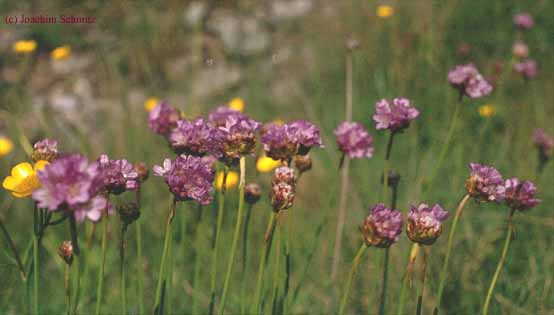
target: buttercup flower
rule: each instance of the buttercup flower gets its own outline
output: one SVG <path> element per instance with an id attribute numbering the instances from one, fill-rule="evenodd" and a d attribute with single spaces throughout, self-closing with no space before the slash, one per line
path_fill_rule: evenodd
<path id="1" fill-rule="evenodd" d="M 370 214 L 365 219 L 364 223 L 360 228 L 364 238 L 365 243 L 369 246 L 374 246 L 384 248 L 388 247 L 397 241 L 402 230 L 403 221 L 402 214 L 398 211 L 393 209 L 387 208 L 384 204 L 380 203 L 375 206 L 371 209 Z"/>
<path id="2" fill-rule="evenodd" d="M 259 172 L 264 173 L 269 172 L 278 167 L 282 164 L 280 160 L 275 160 L 271 158 L 264 155 L 258 159 L 256 163 L 256 167 Z"/>
<path id="3" fill-rule="evenodd" d="M 518 27 L 522 29 L 529 29 L 533 27 L 534 25 L 534 20 L 532 16 L 530 14 L 526 12 L 522 12 L 514 16 L 514 24 Z"/>
<path id="4" fill-rule="evenodd" d="M 151 97 L 147 99 L 144 104 L 144 108 L 149 112 L 153 109 L 160 103 L 158 99 L 154 97 Z"/>
<path id="5" fill-rule="evenodd" d="M 148 121 L 149 128 L 154 132 L 158 134 L 164 135 L 168 135 L 175 126 L 176 128 L 177 122 L 180 118 L 180 114 L 178 110 L 171 106 L 166 102 L 161 102 L 156 106 L 149 112 Z"/>
<path id="6" fill-rule="evenodd" d="M 441 234 L 442 232 L 442 222 L 448 218 L 448 213 L 440 205 L 436 204 L 431 207 L 423 203 L 416 207 L 415 206 L 411 206 L 408 216 L 407 229 L 407 236 L 414 242 L 425 245 L 432 245 Z"/>
<path id="7" fill-rule="evenodd" d="M 454 88 L 459 89 L 462 94 L 472 98 L 479 98 L 487 95 L 492 92 L 492 87 L 483 77 L 472 63 L 463 65 L 459 65 L 449 71 L 448 75 L 448 79 L 450 83 Z"/>
<path id="8" fill-rule="evenodd" d="M 544 130 L 539 128 L 534 131 L 533 138 L 534 143 L 539 150 L 539 153 L 542 159 L 547 160 L 554 156 L 554 137 L 549 136 Z"/>
<path id="9" fill-rule="evenodd" d="M 336 128 L 334 132 L 337 138 L 337 143 L 341 152 L 351 158 L 371 158 L 373 154 L 374 150 L 371 136 L 362 125 L 356 122 L 343 122 Z"/>
<path id="10" fill-rule="evenodd" d="M 228 115 L 224 125 L 218 127 L 218 131 L 214 137 L 214 142 L 217 148 L 216 150 L 222 161 L 227 164 L 233 164 L 237 162 L 241 156 L 253 154 L 256 146 L 256 137 L 255 132 L 260 128 L 260 123 L 243 114 L 236 112 L 238 114 Z"/>
<path id="11" fill-rule="evenodd" d="M 33 145 L 33 149 L 32 158 L 35 161 L 43 160 L 51 162 L 53 160 L 58 156 L 57 144 L 58 144 L 56 140 L 48 139 L 44 139 L 37 142 Z"/>
<path id="12" fill-rule="evenodd" d="M 241 112 L 243 112 L 245 106 L 244 101 L 240 98 L 234 98 L 228 103 L 228 107 L 234 110 Z"/>
<path id="13" fill-rule="evenodd" d="M 528 210 L 538 205 L 541 201 L 535 197 L 537 191 L 536 187 L 533 182 L 529 181 L 525 181 L 521 182 L 518 178 L 512 178 L 505 181 L 505 201 L 507 205 L 511 208 L 515 210 L 523 211 Z"/>
<path id="14" fill-rule="evenodd" d="M 169 159 L 165 159 L 162 166 L 157 165 L 153 167 L 153 172 L 155 176 L 163 176 L 170 190 L 178 201 L 194 200 L 203 205 L 209 204 L 212 199 L 212 185 L 214 178 L 214 171 L 206 161 L 199 157 L 188 155 L 179 155 L 173 161 Z"/>
<path id="15" fill-rule="evenodd" d="M 29 197 L 33 192 L 41 186 L 41 184 L 37 176 L 37 172 L 45 167 L 49 163 L 46 161 L 39 161 L 33 166 L 26 162 L 20 163 L 13 167 L 10 175 L 5 178 L 2 185 L 4 189 L 10 191 L 13 196 L 19 198 Z"/>
<path id="16" fill-rule="evenodd" d="M 261 196 L 261 188 L 258 184 L 254 183 L 249 183 L 245 185 L 245 188 L 244 195 L 245 201 L 249 204 L 254 204 L 258 202 Z"/>
<path id="17" fill-rule="evenodd" d="M 419 116 L 419 111 L 411 106 L 410 100 L 403 98 L 395 98 L 390 102 L 384 98 L 375 104 L 375 114 L 373 115 L 373 119 L 376 123 L 376 130 L 384 129 L 388 129 L 394 132 L 396 132 L 408 127 L 411 121 Z"/>
<path id="18" fill-rule="evenodd" d="M 87 218 L 93 221 L 98 221 L 101 217 L 104 210 L 107 209 L 109 214 L 113 211 L 112 207 L 108 204 L 106 199 L 99 195 L 103 185 L 102 173 L 98 162 L 89 162 L 84 156 L 77 154 L 72 154 L 54 160 L 49 166 L 38 172 L 38 177 L 42 186 L 33 192 L 33 199 L 38 202 L 38 207 L 42 208 L 46 208 L 50 211 L 64 211 L 72 213 L 77 221 L 80 222 Z"/>
<path id="19" fill-rule="evenodd" d="M 35 40 L 19 40 L 13 44 L 13 51 L 18 54 L 28 54 L 32 52 L 36 49 L 37 45 L 37 44 Z"/>
<path id="20" fill-rule="evenodd" d="M 63 45 L 65 46 L 58 47 L 53 50 L 50 54 L 51 58 L 54 60 L 60 60 L 67 59 L 71 54 L 71 47 L 68 45 Z"/>
<path id="21" fill-rule="evenodd" d="M 3 157 L 9 154 L 13 149 L 14 145 L 12 141 L 8 138 L 6 137 L 0 136 L 0 157 Z"/>
<path id="22" fill-rule="evenodd" d="M 139 176 L 134 167 L 131 163 L 124 159 L 114 160 L 110 160 L 107 155 L 103 154 L 98 159 L 105 189 L 110 193 L 115 194 L 120 194 L 128 190 L 136 190 L 139 185 Z"/>
<path id="23" fill-rule="evenodd" d="M 478 112 L 480 116 L 485 117 L 489 117 L 495 114 L 496 111 L 494 105 L 490 104 L 485 104 L 483 105 L 478 107 Z"/>
<path id="24" fill-rule="evenodd" d="M 538 74 L 538 67 L 536 61 L 532 59 L 527 59 L 523 61 L 515 64 L 514 65 L 514 70 L 519 73 L 526 79 L 534 79 Z"/>
<path id="25" fill-rule="evenodd" d="M 298 154 L 303 155 L 307 154 L 311 148 L 316 147 L 323 147 L 319 128 L 310 122 L 303 120 L 298 120 L 292 122 L 288 124 L 291 131 L 294 135 L 294 138 L 298 145 Z"/>
<path id="26" fill-rule="evenodd" d="M 469 167 L 471 170 L 470 176 L 465 184 L 468 193 L 472 197 L 479 201 L 493 201 L 498 202 L 504 200 L 504 181 L 499 171 L 492 167 L 475 163 L 470 163 Z"/>
<path id="27" fill-rule="evenodd" d="M 228 106 L 221 106 L 210 112 L 208 119 L 214 126 L 218 127 L 223 126 L 225 125 L 228 118 L 228 117 L 233 116 L 238 116 L 242 115 L 241 112 Z"/>
<path id="28" fill-rule="evenodd" d="M 388 5 L 378 5 L 376 9 L 376 15 L 380 18 L 386 18 L 391 17 L 394 13 L 394 9 L 392 6 Z"/>
<path id="29" fill-rule="evenodd" d="M 168 139 L 171 147 L 177 154 L 188 154 L 198 156 L 203 156 L 210 153 L 213 154 L 218 154 L 215 146 L 218 130 L 202 118 L 198 118 L 191 121 L 184 119 L 177 121 L 177 125 L 171 132 Z"/>
<path id="30" fill-rule="evenodd" d="M 515 42 L 512 47 L 512 52 L 515 57 L 520 58 L 526 58 L 529 54 L 529 50 L 527 45 L 522 41 L 519 40 Z"/>
<path id="31" fill-rule="evenodd" d="M 237 186 L 239 177 L 238 173 L 233 171 L 231 171 L 227 173 L 227 177 L 225 180 L 225 189 L 228 190 L 236 186 Z M 219 190 L 221 190 L 223 186 L 223 181 L 224 173 L 222 172 L 218 172 L 216 178 L 215 183 L 215 187 Z"/>

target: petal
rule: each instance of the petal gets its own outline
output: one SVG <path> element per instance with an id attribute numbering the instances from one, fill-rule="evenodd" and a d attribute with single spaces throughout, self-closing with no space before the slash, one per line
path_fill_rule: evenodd
<path id="1" fill-rule="evenodd" d="M 11 176 L 7 176 L 4 180 L 2 184 L 3 188 L 9 190 L 15 190 L 15 188 L 19 185 L 20 181 Z"/>
<path id="2" fill-rule="evenodd" d="M 34 172 L 33 168 L 30 163 L 24 162 L 19 164 L 12 168 L 11 173 L 12 176 L 18 179 L 22 179 L 27 177 L 32 174 Z"/>
<path id="3" fill-rule="evenodd" d="M 15 192 L 11 192 L 12 195 L 17 198 L 24 198 L 30 196 L 32 193 L 32 191 L 28 191 L 21 193 Z"/>

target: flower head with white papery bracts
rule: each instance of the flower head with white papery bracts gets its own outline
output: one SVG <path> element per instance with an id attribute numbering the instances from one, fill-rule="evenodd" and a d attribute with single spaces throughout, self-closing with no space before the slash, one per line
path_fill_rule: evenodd
<path id="1" fill-rule="evenodd" d="M 407 227 L 406 229 L 408 237 L 414 242 L 424 245 L 432 245 L 441 234 L 442 232 L 442 222 L 448 218 L 448 212 L 443 209 L 440 205 L 436 204 L 433 207 L 423 203 L 418 206 L 411 206 L 410 210 L 408 214 Z"/>
<path id="2" fill-rule="evenodd" d="M 476 163 L 470 163 L 469 167 L 471 171 L 470 177 L 466 181 L 465 186 L 469 195 L 478 201 L 501 202 L 504 198 L 504 181 L 500 172 L 493 167 Z"/>
<path id="3" fill-rule="evenodd" d="M 286 166 L 283 166 L 276 169 L 274 175 L 272 182 L 272 185 L 270 193 L 270 198 L 272 206 L 274 212 L 278 212 L 292 207 L 294 201 L 295 195 L 296 181 L 296 177 L 294 169 Z"/>
<path id="4" fill-rule="evenodd" d="M 484 78 L 479 72 L 473 63 L 467 63 L 469 64 L 459 65 L 449 71 L 448 76 L 448 81 L 452 86 L 460 91 L 461 95 L 465 95 L 471 98 L 480 98 L 489 95 L 492 91 L 492 85 L 484 79 Z"/>
<path id="5" fill-rule="evenodd" d="M 373 120 L 375 121 L 377 130 L 388 129 L 392 132 L 397 132 L 409 126 L 411 122 L 419 116 L 419 111 L 413 107 L 410 100 L 406 98 L 399 97 L 391 100 L 382 99 L 375 104 L 375 113 L 373 116 Z"/>
<path id="6" fill-rule="evenodd" d="M 504 201 L 511 209 L 516 210 L 522 211 L 529 210 L 537 205 L 542 201 L 535 197 L 537 189 L 534 183 L 530 181 L 521 181 L 517 178 L 511 178 L 506 180 L 504 185 L 505 191 L 505 197 Z"/>
<path id="7" fill-rule="evenodd" d="M 367 246 L 374 246 L 382 248 L 390 247 L 394 243 L 397 241 L 402 230 L 403 221 L 402 214 L 398 211 L 387 207 L 381 203 L 374 206 L 371 210 L 369 215 L 365 219 L 363 224 L 360 228 L 365 242 Z"/>
<path id="8" fill-rule="evenodd" d="M 124 159 L 114 160 L 110 160 L 106 154 L 102 154 L 98 160 L 102 174 L 104 186 L 107 192 L 114 194 L 120 194 L 128 190 L 136 190 L 140 183 L 139 175 L 135 169 L 134 165 Z"/>

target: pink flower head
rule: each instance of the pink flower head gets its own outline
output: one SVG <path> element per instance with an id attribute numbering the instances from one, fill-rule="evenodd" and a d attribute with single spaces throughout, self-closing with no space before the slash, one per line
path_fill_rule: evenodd
<path id="1" fill-rule="evenodd" d="M 387 207 L 381 203 L 373 207 L 369 215 L 365 219 L 364 223 L 360 228 L 366 243 L 369 246 L 383 247 L 384 248 L 388 247 L 397 241 L 402 230 L 403 221 L 402 214 L 398 211 Z"/>
<path id="2" fill-rule="evenodd" d="M 520 74 L 526 79 L 530 80 L 531 79 L 535 79 L 538 74 L 538 66 L 536 61 L 532 59 L 526 59 L 521 62 L 514 64 L 514 70 Z"/>
<path id="3" fill-rule="evenodd" d="M 466 182 L 465 185 L 469 195 L 480 201 L 490 201 L 499 202 L 504 199 L 504 181 L 500 172 L 493 167 L 475 163 L 471 163 L 469 165 L 471 172 L 470 176 Z"/>
<path id="4" fill-rule="evenodd" d="M 419 112 L 416 108 L 412 107 L 409 99 L 398 97 L 400 98 L 395 98 L 391 101 L 384 99 L 377 102 L 375 106 L 375 114 L 373 115 L 373 119 L 376 123 L 376 130 L 384 129 L 388 129 L 394 132 L 396 132 L 408 127 L 411 122 L 419 116 Z"/>
<path id="5" fill-rule="evenodd" d="M 159 104 L 155 107 L 149 112 L 148 121 L 148 125 L 151 130 L 156 133 L 161 135 L 168 136 L 172 129 L 176 127 L 177 122 L 180 118 L 180 114 L 178 110 L 171 106 L 165 101 Z"/>
<path id="6" fill-rule="evenodd" d="M 334 131 L 337 139 L 337 143 L 341 152 L 351 158 L 371 158 L 373 154 L 374 150 L 372 142 L 372 138 L 368 131 L 360 124 L 356 122 L 343 122 Z"/>
<path id="7" fill-rule="evenodd" d="M 124 159 L 116 160 L 110 160 L 107 155 L 103 154 L 99 158 L 98 160 L 102 174 L 105 189 L 110 193 L 115 194 L 120 194 L 128 190 L 136 190 L 139 185 L 139 176 L 134 167 L 131 163 Z"/>
<path id="8" fill-rule="evenodd" d="M 531 29 L 534 25 L 535 23 L 533 17 L 527 12 L 523 12 L 514 16 L 514 24 L 518 27 L 522 29 Z"/>
<path id="9" fill-rule="evenodd" d="M 462 94 L 467 96 L 471 98 L 479 98 L 488 95 L 492 92 L 492 85 L 484 79 L 475 66 L 471 63 L 463 65 L 459 65 L 449 71 L 448 75 L 448 79 L 450 83 L 454 88 L 459 89 Z"/>
<path id="10" fill-rule="evenodd" d="M 537 191 L 536 187 L 533 182 L 529 181 L 525 181 L 521 182 L 518 178 L 512 178 L 505 181 L 505 201 L 507 205 L 511 208 L 515 210 L 523 211 L 528 210 L 538 205 L 541 201 L 535 197 Z"/>

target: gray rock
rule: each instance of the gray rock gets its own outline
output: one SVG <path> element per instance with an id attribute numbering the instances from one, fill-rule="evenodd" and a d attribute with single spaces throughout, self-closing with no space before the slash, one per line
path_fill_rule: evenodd
<path id="1" fill-rule="evenodd" d="M 305 15 L 312 9 L 313 5 L 313 0 L 276 0 L 271 3 L 269 7 L 270 15 L 271 20 L 275 22 L 293 19 L 301 17 Z"/>
<path id="2" fill-rule="evenodd" d="M 222 41 L 225 49 L 228 53 L 240 55 L 252 55 L 259 54 L 266 51 L 270 44 L 270 37 L 269 33 L 259 20 L 253 17 L 239 16 L 220 12 L 212 17 L 208 23 L 208 28 L 215 33 Z"/>
<path id="3" fill-rule="evenodd" d="M 210 65 L 203 68 L 198 74 L 192 85 L 192 92 L 195 97 L 200 98 L 212 96 L 220 94 L 226 91 L 226 90 L 239 84 L 242 78 L 242 74 L 239 67 L 234 65 L 230 65 L 218 60 L 217 62 L 212 60 L 206 64 Z"/>
<path id="4" fill-rule="evenodd" d="M 206 16 L 207 12 L 207 3 L 199 1 L 195 1 L 190 3 L 184 13 L 183 18 L 185 25 L 192 27 L 196 27 L 200 25 L 202 21 L 202 19 Z"/>

